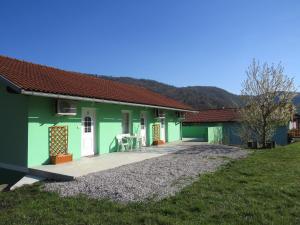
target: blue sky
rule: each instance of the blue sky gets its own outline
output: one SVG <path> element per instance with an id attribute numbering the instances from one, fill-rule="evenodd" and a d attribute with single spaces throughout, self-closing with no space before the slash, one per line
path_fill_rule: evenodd
<path id="1" fill-rule="evenodd" d="M 295 77 L 297 86 L 300 86 L 300 1 L 254 0 L 189 0 L 185 1 L 157 0 L 110 0 L 86 1 L 72 0 L 8 1 L 2 0 L 0 7 L 0 54 L 74 71 L 117 76 L 129 76 L 156 80 L 177 86 L 206 85 L 220 87 L 235 93 L 239 93 L 242 81 L 245 77 L 245 70 L 253 58 L 271 63 L 282 62 L 288 75 Z"/>

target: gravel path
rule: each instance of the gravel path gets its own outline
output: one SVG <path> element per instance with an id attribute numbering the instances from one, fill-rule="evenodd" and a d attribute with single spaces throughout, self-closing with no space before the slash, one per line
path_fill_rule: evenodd
<path id="1" fill-rule="evenodd" d="M 45 183 L 44 190 L 57 192 L 62 196 L 72 196 L 80 194 L 84 194 L 92 198 L 107 198 L 112 200 L 124 202 L 137 201 L 143 201 L 152 198 L 158 200 L 168 196 L 173 195 L 184 187 L 192 183 L 202 173 L 215 171 L 220 166 L 226 163 L 231 159 L 239 159 L 247 156 L 248 152 L 236 147 L 217 145 L 187 145 L 185 150 L 180 150 L 176 152 L 166 155 L 123 166 L 105 171 L 95 173 L 80 177 L 73 181 L 65 182 L 51 182 Z"/>

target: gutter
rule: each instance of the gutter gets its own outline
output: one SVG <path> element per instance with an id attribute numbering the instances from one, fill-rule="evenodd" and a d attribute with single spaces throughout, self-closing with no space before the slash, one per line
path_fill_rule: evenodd
<path id="1" fill-rule="evenodd" d="M 157 108 L 170 110 L 188 112 L 196 112 L 198 111 L 181 109 L 176 108 L 159 106 L 143 104 L 135 103 L 124 102 L 111 100 L 98 99 L 94 98 L 82 97 L 66 95 L 56 94 L 47 93 L 31 91 L 28 91 L 21 89 L 20 93 L 26 95 L 37 96 L 42 97 L 46 97 L 60 99 L 65 99 L 74 100 L 87 101 L 101 103 L 117 104 L 124 105 L 135 106 L 153 108 Z"/>

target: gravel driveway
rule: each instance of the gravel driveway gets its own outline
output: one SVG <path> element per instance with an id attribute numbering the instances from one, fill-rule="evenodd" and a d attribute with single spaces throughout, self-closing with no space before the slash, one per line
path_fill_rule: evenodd
<path id="1" fill-rule="evenodd" d="M 232 159 L 239 159 L 247 156 L 248 151 L 235 147 L 219 145 L 211 145 L 187 144 L 186 149 L 177 151 L 173 153 L 159 157 L 150 159 L 108 170 L 94 173 L 75 179 L 77 180 L 66 182 L 51 182 L 45 183 L 44 190 L 57 192 L 62 196 L 72 196 L 82 194 L 92 198 L 107 198 L 112 200 L 124 202 L 137 201 L 143 201 L 152 198 L 158 200 L 174 194 L 179 191 L 184 187 L 190 184 L 201 174 L 214 171 L 220 166 L 228 162 Z"/>

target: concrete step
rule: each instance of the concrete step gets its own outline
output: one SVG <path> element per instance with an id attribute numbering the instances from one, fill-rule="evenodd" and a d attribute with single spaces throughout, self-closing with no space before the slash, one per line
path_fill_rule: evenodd
<path id="1" fill-rule="evenodd" d="M 30 175 L 27 175 L 25 176 L 12 186 L 11 185 L 10 190 L 16 190 L 14 189 L 19 188 L 25 185 L 30 185 L 40 181 L 44 180 L 44 178 Z"/>
<path id="2" fill-rule="evenodd" d="M 6 184 L 0 184 L 0 192 L 7 190 L 8 186 L 10 185 Z"/>
<path id="3" fill-rule="evenodd" d="M 33 168 L 29 168 L 29 170 L 28 174 L 33 175 L 31 176 L 44 177 L 42 178 L 58 181 L 70 181 L 75 179 L 75 177 L 73 176 L 62 174 L 52 172 L 44 171 L 46 170 L 41 170 Z"/>

